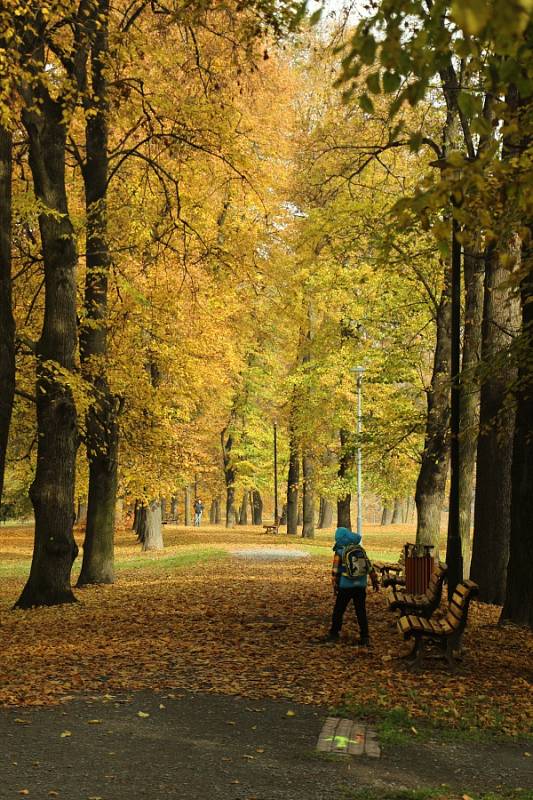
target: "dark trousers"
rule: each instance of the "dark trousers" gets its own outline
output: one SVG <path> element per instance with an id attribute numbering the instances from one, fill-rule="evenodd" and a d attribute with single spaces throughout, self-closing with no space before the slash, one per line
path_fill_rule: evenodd
<path id="1" fill-rule="evenodd" d="M 351 599 L 353 602 L 362 640 L 368 637 L 368 623 L 366 611 L 366 587 L 354 587 L 352 588 L 339 588 L 337 593 L 333 612 L 332 623 L 330 633 L 337 634 L 341 631 L 344 613 Z"/>

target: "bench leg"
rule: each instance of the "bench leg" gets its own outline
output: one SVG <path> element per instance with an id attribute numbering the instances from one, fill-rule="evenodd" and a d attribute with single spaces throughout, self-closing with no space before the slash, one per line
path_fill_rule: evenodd
<path id="1" fill-rule="evenodd" d="M 454 656 L 454 637 L 449 636 L 451 637 L 447 637 L 445 652 L 445 657 L 448 664 L 452 672 L 456 672 L 457 663 Z"/>
<path id="2" fill-rule="evenodd" d="M 408 657 L 407 664 L 410 671 L 420 666 L 423 658 L 424 648 L 424 642 L 422 636 L 415 636 L 415 644 L 412 653 Z"/>

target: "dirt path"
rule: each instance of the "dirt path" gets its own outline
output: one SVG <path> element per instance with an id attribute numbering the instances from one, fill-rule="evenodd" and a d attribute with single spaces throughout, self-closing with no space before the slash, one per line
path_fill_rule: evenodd
<path id="1" fill-rule="evenodd" d="M 226 800 L 340 800 L 362 786 L 408 788 L 450 786 L 449 797 L 490 789 L 533 788 L 533 759 L 524 756 L 524 746 L 511 744 L 479 745 L 429 742 L 385 749 L 381 759 L 321 756 L 315 753 L 316 743 L 327 709 L 281 701 L 258 700 L 210 694 L 194 694 L 176 689 L 157 694 L 145 691 L 121 695 L 95 695 L 90 698 L 72 700 L 56 707 L 0 710 L 0 735 L 3 745 L 0 760 L 0 799 L 8 800 L 25 796 L 42 800 L 52 797 L 68 800 Z"/>

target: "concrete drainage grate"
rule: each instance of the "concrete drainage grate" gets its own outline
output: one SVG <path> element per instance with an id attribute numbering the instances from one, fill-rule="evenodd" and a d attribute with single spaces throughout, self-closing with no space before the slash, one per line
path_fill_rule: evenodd
<path id="1" fill-rule="evenodd" d="M 333 717 L 327 717 L 318 739 L 316 750 L 320 752 L 325 752 L 337 754 L 358 756 L 365 755 L 376 758 L 380 758 L 381 752 L 377 739 L 377 734 L 375 730 L 363 722 Z"/>

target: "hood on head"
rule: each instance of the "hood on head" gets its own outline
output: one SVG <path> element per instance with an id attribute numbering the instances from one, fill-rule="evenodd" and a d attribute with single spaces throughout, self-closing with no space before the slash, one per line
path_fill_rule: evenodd
<path id="1" fill-rule="evenodd" d="M 362 538 L 360 534 L 355 533 L 344 527 L 340 527 L 336 529 L 335 538 L 335 544 L 333 549 L 340 547 L 345 547 L 349 545 L 355 544 L 359 544 Z"/>

